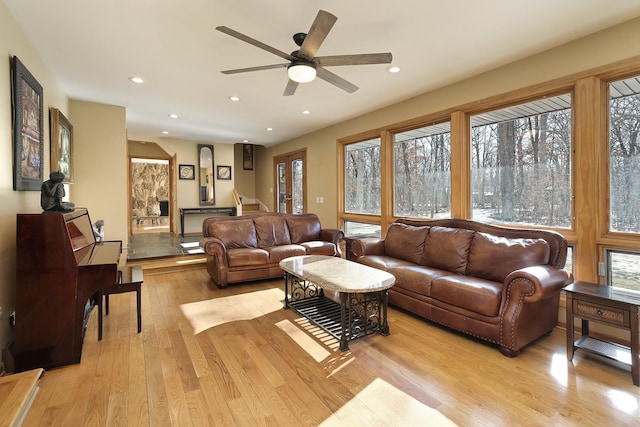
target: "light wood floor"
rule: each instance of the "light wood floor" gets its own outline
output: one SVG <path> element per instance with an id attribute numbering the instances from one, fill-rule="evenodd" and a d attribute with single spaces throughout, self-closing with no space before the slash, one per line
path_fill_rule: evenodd
<path id="1" fill-rule="evenodd" d="M 105 318 L 104 339 L 98 343 L 96 309 L 90 316 L 81 363 L 48 371 L 40 382 L 41 389 L 25 422 L 25 426 L 117 426 L 242 426 L 265 425 L 281 426 L 352 425 L 426 425 L 425 409 L 433 408 L 460 426 L 581 425 L 606 426 L 638 425 L 640 418 L 640 387 L 633 386 L 628 369 L 578 351 L 573 363 L 566 362 L 564 329 L 556 328 L 552 334 L 529 347 L 517 358 L 505 358 L 496 348 L 452 332 L 391 308 L 389 313 L 391 336 L 374 335 L 351 343 L 350 352 L 340 353 L 335 342 L 300 320 L 300 316 L 273 303 L 275 289 L 282 289 L 281 279 L 233 286 L 221 290 L 214 287 L 203 269 L 146 276 L 143 288 L 143 332 L 137 335 L 134 293 L 111 296 L 111 314 Z M 260 309 L 262 314 L 254 319 L 223 322 L 226 315 Z M 217 324 L 195 335 L 190 319 L 201 319 L 198 329 Z"/>

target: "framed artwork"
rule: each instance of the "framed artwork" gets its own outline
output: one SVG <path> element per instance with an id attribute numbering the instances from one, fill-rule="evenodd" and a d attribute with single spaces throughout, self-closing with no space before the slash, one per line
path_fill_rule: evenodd
<path id="1" fill-rule="evenodd" d="M 50 149 L 51 155 L 51 162 L 50 167 L 51 171 L 61 171 L 65 176 L 64 183 L 73 183 L 73 127 L 69 121 L 62 112 L 55 108 L 50 108 L 50 137 L 51 145 Z"/>
<path id="2" fill-rule="evenodd" d="M 243 144 L 243 169 L 246 170 L 253 170 L 254 168 L 254 155 L 253 148 L 254 148 L 252 144 Z"/>
<path id="3" fill-rule="evenodd" d="M 184 180 L 195 180 L 195 166 L 193 165 L 186 165 L 180 164 L 179 167 L 179 179 Z"/>
<path id="4" fill-rule="evenodd" d="M 232 170 L 231 166 L 217 166 L 217 179 L 220 180 L 231 180 L 231 170 Z"/>
<path id="5" fill-rule="evenodd" d="M 13 140 L 13 160 L 14 190 L 21 191 L 40 191 L 43 180 L 43 158 L 44 154 L 43 143 L 43 88 L 15 55 L 11 65 L 11 85 L 13 109 L 12 114 Z"/>

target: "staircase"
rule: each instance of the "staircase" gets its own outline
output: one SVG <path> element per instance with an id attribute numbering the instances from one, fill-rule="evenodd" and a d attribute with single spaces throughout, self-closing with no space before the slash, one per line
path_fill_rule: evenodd
<path id="1" fill-rule="evenodd" d="M 257 203 L 251 203 L 247 204 L 243 203 L 242 205 L 242 209 L 243 215 L 258 212 L 260 212 L 260 205 Z"/>
<path id="2" fill-rule="evenodd" d="M 239 214 L 244 215 L 258 212 L 262 211 L 261 204 L 252 199 L 252 202 L 244 203 L 242 199 L 239 195 L 234 187 L 233 194 L 234 200 L 239 209 L 238 210 Z"/>

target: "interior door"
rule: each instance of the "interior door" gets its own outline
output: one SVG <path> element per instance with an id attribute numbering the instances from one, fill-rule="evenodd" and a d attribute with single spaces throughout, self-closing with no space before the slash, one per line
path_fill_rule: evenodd
<path id="1" fill-rule="evenodd" d="M 275 157 L 274 160 L 274 167 L 276 187 L 275 195 L 276 199 L 274 205 L 279 213 L 289 213 L 300 214 L 306 212 L 306 200 L 305 196 L 306 182 L 306 150 L 302 150 L 291 153 Z"/>

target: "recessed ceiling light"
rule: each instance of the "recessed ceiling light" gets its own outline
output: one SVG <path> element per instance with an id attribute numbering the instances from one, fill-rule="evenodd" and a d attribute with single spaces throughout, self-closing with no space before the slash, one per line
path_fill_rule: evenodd
<path id="1" fill-rule="evenodd" d="M 179 116 L 176 114 L 169 114 L 169 117 L 175 119 L 177 119 Z"/>
<path id="2" fill-rule="evenodd" d="M 167 131 L 162 131 L 162 134 L 167 135 L 170 133 Z"/>
<path id="3" fill-rule="evenodd" d="M 240 98 L 236 96 L 229 96 L 229 98 L 228 98 L 230 101 L 237 102 L 241 99 Z"/>
<path id="4" fill-rule="evenodd" d="M 270 127 L 267 127 L 266 129 L 267 131 L 271 131 L 274 129 Z"/>
<path id="5" fill-rule="evenodd" d="M 303 113 L 301 114 L 307 115 L 311 114 L 311 111 L 307 110 L 305 110 L 301 112 Z"/>
<path id="6" fill-rule="evenodd" d="M 250 142 L 249 141 L 248 139 L 245 139 L 241 142 L 246 143 Z"/>
<path id="7" fill-rule="evenodd" d="M 130 77 L 129 76 L 129 80 L 134 83 L 139 84 L 145 83 L 144 82 L 144 80 L 142 78 L 134 76 Z"/>
<path id="8" fill-rule="evenodd" d="M 396 66 L 391 66 L 393 67 L 388 68 L 388 72 L 393 73 L 398 73 L 400 70 L 400 68 Z"/>

